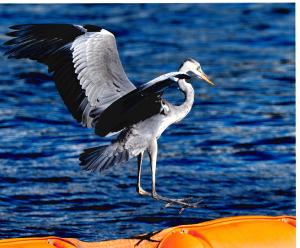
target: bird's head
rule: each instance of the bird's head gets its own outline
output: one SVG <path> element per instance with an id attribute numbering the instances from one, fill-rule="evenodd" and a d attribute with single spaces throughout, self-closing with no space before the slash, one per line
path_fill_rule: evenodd
<path id="1" fill-rule="evenodd" d="M 200 63 L 193 59 L 189 58 L 190 59 L 186 59 L 179 68 L 179 71 L 182 72 L 189 74 L 191 76 L 196 76 L 196 77 L 204 80 L 208 83 L 215 86 L 215 85 L 208 77 L 203 71 L 200 65 Z"/>

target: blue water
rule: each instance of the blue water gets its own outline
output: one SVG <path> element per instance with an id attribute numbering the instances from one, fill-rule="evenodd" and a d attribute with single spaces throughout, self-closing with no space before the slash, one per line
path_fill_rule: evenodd
<path id="1" fill-rule="evenodd" d="M 180 197 L 191 195 L 201 196 L 204 201 L 201 209 L 187 209 L 180 216 L 177 209 L 162 209 L 163 204 L 150 199 L 140 197 L 135 193 L 136 161 L 110 171 L 103 175 L 83 172 L 78 165 L 78 157 L 83 149 L 105 143 L 106 140 L 95 136 L 92 130 L 84 129 L 71 117 L 59 96 L 45 66 L 30 61 L 9 60 L 2 56 L 5 48 L 1 47 L 0 78 L 0 238 L 27 236 L 58 235 L 64 237 L 75 237 L 90 241 L 127 237 L 176 225 L 199 222 L 227 216 L 244 215 L 295 215 L 295 6 L 291 4 L 182 4 L 58 5 L 0 5 L 0 42 L 4 41 L 9 26 L 14 24 L 52 22 L 100 25 L 116 34 L 121 58 L 129 78 L 136 84 L 143 83 L 161 74 L 176 70 L 184 58 L 191 57 L 201 62 L 203 69 L 218 86 L 213 88 L 202 82 L 193 82 L 197 95 L 193 110 L 182 122 L 167 129 L 159 141 L 159 151 L 157 183 L 158 192 L 165 196 Z M 166 97 L 174 102 L 182 102 L 182 96 L 175 87 L 167 92 Z M 144 166 L 143 186 L 150 190 L 150 169 L 147 160 Z"/>

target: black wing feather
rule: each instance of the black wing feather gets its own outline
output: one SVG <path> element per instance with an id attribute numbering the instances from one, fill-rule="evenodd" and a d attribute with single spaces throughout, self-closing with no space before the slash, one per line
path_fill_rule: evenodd
<path id="1" fill-rule="evenodd" d="M 191 77 L 184 73 L 169 73 L 175 75 L 171 77 L 167 77 L 162 80 L 153 80 L 137 88 L 126 95 L 120 98 L 113 103 L 103 112 L 99 115 L 96 107 L 91 113 L 91 117 L 95 119 L 93 119 L 93 124 L 95 127 L 95 133 L 101 136 L 105 136 L 110 133 L 117 132 L 123 129 L 123 128 L 144 120 L 156 114 L 160 113 L 162 107 L 161 104 L 161 96 L 163 93 L 164 89 L 168 87 L 173 83 L 177 82 L 174 78 L 181 79 L 188 79 Z"/>
<path id="2" fill-rule="evenodd" d="M 84 101 L 85 97 L 84 92 L 77 78 L 72 61 L 72 53 L 70 49 L 73 41 L 78 37 L 89 31 L 95 32 L 102 29 L 93 25 L 78 26 L 69 24 L 27 24 L 9 27 L 15 31 L 7 33 L 7 35 L 14 38 L 4 43 L 12 48 L 4 53 L 10 58 L 28 58 L 46 64 L 48 67 L 49 72 L 53 72 L 53 78 L 56 84 L 57 89 L 68 109 L 78 122 L 82 122 L 82 113 L 83 111 L 89 103 Z"/>

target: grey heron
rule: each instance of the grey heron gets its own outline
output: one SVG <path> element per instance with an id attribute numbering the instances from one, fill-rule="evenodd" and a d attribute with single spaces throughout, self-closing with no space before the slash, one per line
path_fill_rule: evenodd
<path id="1" fill-rule="evenodd" d="M 6 52 L 9 58 L 28 58 L 47 65 L 59 92 L 65 104 L 75 119 L 85 127 L 95 129 L 95 133 L 102 137 L 118 134 L 110 144 L 86 149 L 80 156 L 80 163 L 83 169 L 101 172 L 116 165 L 127 162 L 131 158 L 137 157 L 137 193 L 143 196 L 150 196 L 155 199 L 163 201 L 169 204 L 178 204 L 183 207 L 195 207 L 195 205 L 183 199 L 172 199 L 158 195 L 156 189 L 156 169 L 158 149 L 157 141 L 167 127 L 183 119 L 191 110 L 194 100 L 194 89 L 188 81 L 191 77 L 195 76 L 213 85 L 211 81 L 203 71 L 199 63 L 193 59 L 188 59 L 183 62 L 178 71 L 167 73 L 137 87 L 129 80 L 125 73 L 120 60 L 114 35 L 110 32 L 97 26 L 91 25 L 53 24 L 25 24 L 11 27 L 12 31 L 6 34 L 12 38 L 5 43 L 11 47 Z M 152 192 L 146 192 L 141 185 L 142 162 L 145 151 L 149 154 L 152 177 Z M 174 105 L 162 98 L 165 89 L 173 84 L 178 84 L 179 88 L 185 95 L 185 101 L 180 105 Z"/>

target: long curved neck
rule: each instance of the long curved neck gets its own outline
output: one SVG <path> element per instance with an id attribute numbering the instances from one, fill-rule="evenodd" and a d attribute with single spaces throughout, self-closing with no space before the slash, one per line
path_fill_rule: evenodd
<path id="1" fill-rule="evenodd" d="M 178 82 L 179 87 L 182 92 L 183 92 L 185 96 L 185 101 L 181 104 L 182 105 L 174 106 L 176 111 L 177 121 L 179 121 L 183 119 L 190 111 L 193 105 L 194 101 L 194 90 L 191 84 L 190 84 L 184 79 L 180 79 Z"/>

